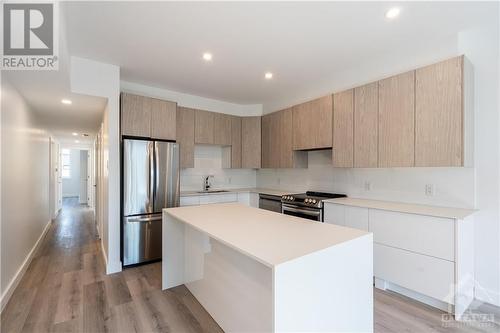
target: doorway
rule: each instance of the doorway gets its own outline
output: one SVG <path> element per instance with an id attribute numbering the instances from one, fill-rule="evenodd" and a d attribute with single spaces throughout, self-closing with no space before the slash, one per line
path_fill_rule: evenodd
<path id="1" fill-rule="evenodd" d="M 62 197 L 65 199 L 73 199 L 81 205 L 85 205 L 92 206 L 91 197 L 91 190 L 89 190 L 91 180 L 90 173 L 92 165 L 89 150 L 85 149 L 69 148 L 61 148 L 61 168 L 62 190 Z"/>

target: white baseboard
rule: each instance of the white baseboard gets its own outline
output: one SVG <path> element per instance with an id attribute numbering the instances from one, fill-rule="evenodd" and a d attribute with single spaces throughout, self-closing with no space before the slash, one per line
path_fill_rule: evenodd
<path id="1" fill-rule="evenodd" d="M 119 272 L 123 271 L 122 270 L 122 265 L 121 261 L 112 262 L 108 262 L 108 259 L 105 251 L 104 250 L 104 246 L 101 237 L 101 250 L 105 264 L 106 270 L 106 274 L 111 274 Z"/>
<path id="2" fill-rule="evenodd" d="M 490 304 L 495 306 L 500 307 L 500 293 L 497 292 L 493 290 L 484 288 L 482 287 L 478 287 L 476 284 L 475 291 L 475 299 L 481 302 Z"/>
<path id="3" fill-rule="evenodd" d="M 25 273 L 34 256 L 35 255 L 51 225 L 52 221 L 49 221 L 44 228 L 40 236 L 28 254 L 20 267 L 10 282 L 2 295 L 0 300 L 1 306 L 0 313 L 2 312 L 10 299 L 14 291 L 18 285 Z"/>

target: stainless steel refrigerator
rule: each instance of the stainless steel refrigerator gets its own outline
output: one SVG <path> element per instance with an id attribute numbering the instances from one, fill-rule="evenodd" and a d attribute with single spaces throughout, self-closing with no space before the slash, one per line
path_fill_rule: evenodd
<path id="1" fill-rule="evenodd" d="M 149 140 L 123 139 L 123 178 L 122 257 L 124 266 L 132 265 L 161 259 L 162 251 L 162 209 L 179 206 L 180 195 L 179 174 L 179 148 L 177 143 Z"/>

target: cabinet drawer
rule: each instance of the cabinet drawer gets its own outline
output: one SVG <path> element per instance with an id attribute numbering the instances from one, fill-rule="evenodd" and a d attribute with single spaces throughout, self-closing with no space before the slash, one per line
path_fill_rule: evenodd
<path id="1" fill-rule="evenodd" d="M 454 263 L 449 261 L 423 255 L 378 244 L 374 244 L 374 273 L 375 277 L 391 282 L 400 286 L 420 293 L 451 304 L 454 304 Z"/>
<path id="2" fill-rule="evenodd" d="M 345 224 L 345 206 L 343 205 L 329 203 L 325 203 L 324 208 L 324 222 L 326 223 L 339 225 L 344 226 Z"/>
<path id="3" fill-rule="evenodd" d="M 205 195 L 200 197 L 200 204 L 222 203 L 227 202 L 237 202 L 238 198 L 237 193 L 231 193 L 227 194 L 213 194 Z"/>
<path id="4" fill-rule="evenodd" d="M 370 230 L 374 235 L 374 242 L 444 259 L 454 261 L 454 219 L 440 218 L 420 215 L 369 209 L 369 224 Z"/>
<path id="5" fill-rule="evenodd" d="M 345 206 L 345 226 L 352 228 L 357 229 L 368 231 L 369 226 L 368 225 L 369 217 L 368 212 L 368 208 L 357 207 L 349 206 Z"/>
<path id="6" fill-rule="evenodd" d="M 180 206 L 189 206 L 198 205 L 200 204 L 199 197 L 200 196 L 188 196 L 184 197 L 180 197 Z"/>

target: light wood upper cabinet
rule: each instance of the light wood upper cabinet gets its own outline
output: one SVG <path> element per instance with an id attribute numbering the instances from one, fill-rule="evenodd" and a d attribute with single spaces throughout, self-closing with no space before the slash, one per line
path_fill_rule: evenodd
<path id="1" fill-rule="evenodd" d="M 378 162 L 378 167 L 410 167 L 414 166 L 414 156 L 415 126 L 414 122 L 415 116 L 415 71 L 411 71 L 379 81 L 379 109 Z"/>
<path id="2" fill-rule="evenodd" d="M 151 137 L 151 98 L 127 93 L 121 93 L 121 131 L 122 135 L 142 137 Z"/>
<path id="3" fill-rule="evenodd" d="M 332 159 L 334 167 L 353 167 L 354 163 L 354 89 L 353 89 L 333 94 L 333 140 Z"/>
<path id="4" fill-rule="evenodd" d="M 280 159 L 279 162 L 279 168 L 294 168 L 293 134 L 293 112 L 292 108 L 290 108 L 277 112 L 279 127 L 279 148 L 278 146 Z"/>
<path id="5" fill-rule="evenodd" d="M 205 111 L 201 110 L 195 110 L 195 143 L 200 144 L 214 144 L 215 140 L 214 136 L 215 114 L 214 112 Z"/>
<path id="6" fill-rule="evenodd" d="M 242 166 L 242 126 L 242 122 L 241 117 L 233 116 L 231 118 L 231 168 L 241 168 Z"/>
<path id="7" fill-rule="evenodd" d="M 142 96 L 126 93 L 121 93 L 121 131 L 122 135 L 157 139 L 168 140 L 176 140 L 176 103 L 159 99 Z"/>
<path id="8" fill-rule="evenodd" d="M 355 88 L 354 93 L 354 167 L 369 168 L 374 168 L 378 166 L 378 83 L 376 82 Z"/>
<path id="9" fill-rule="evenodd" d="M 299 150 L 328 148 L 332 147 L 332 94 L 324 97 L 298 105 L 293 107 L 293 150 Z"/>
<path id="10" fill-rule="evenodd" d="M 177 143 L 179 144 L 180 152 L 180 168 L 194 168 L 194 158 L 195 130 L 194 126 L 195 122 L 195 110 L 189 108 L 181 107 L 177 107 Z"/>
<path id="11" fill-rule="evenodd" d="M 422 167 L 455 166 L 463 166 L 463 70 L 464 60 L 461 56 L 416 70 L 415 129 L 415 166 Z"/>
<path id="12" fill-rule="evenodd" d="M 151 100 L 151 137 L 155 139 L 170 140 L 176 140 L 176 121 L 177 103 L 153 98 Z"/>
<path id="13" fill-rule="evenodd" d="M 280 145 L 279 130 L 280 125 L 279 122 L 279 117 L 277 112 L 276 112 L 262 116 L 262 168 L 279 168 L 280 163 L 279 146 Z"/>
<path id="14" fill-rule="evenodd" d="M 231 145 L 231 134 L 232 116 L 226 114 L 218 113 L 214 113 L 214 144 L 219 145 Z"/>
<path id="15" fill-rule="evenodd" d="M 241 127 L 242 163 L 242 168 L 261 168 L 261 118 L 259 115 L 254 117 L 241 117 Z"/>

